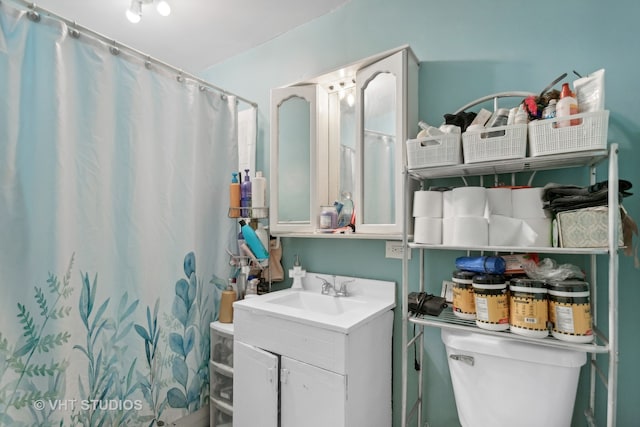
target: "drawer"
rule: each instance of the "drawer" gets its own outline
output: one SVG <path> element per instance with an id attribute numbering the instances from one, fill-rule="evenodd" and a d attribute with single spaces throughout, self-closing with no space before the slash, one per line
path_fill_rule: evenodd
<path id="1" fill-rule="evenodd" d="M 210 399 L 210 427 L 232 427 L 232 409 L 226 405 L 214 399 Z"/>
<path id="2" fill-rule="evenodd" d="M 231 369 L 233 366 L 233 324 L 222 324 L 218 322 L 212 322 L 210 328 L 210 360 L 218 364 L 225 365 Z"/>
<path id="3" fill-rule="evenodd" d="M 210 373 L 210 397 L 214 400 L 225 404 L 231 406 L 233 401 L 233 374 L 223 366 L 223 369 L 219 369 L 214 362 L 210 361 L 209 363 Z"/>

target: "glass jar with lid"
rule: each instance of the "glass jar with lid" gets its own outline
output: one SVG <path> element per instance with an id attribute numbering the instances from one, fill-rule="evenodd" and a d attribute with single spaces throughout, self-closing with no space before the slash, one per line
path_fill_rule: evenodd
<path id="1" fill-rule="evenodd" d="M 338 215 L 335 206 L 331 205 L 323 205 L 321 209 L 319 220 L 319 228 L 327 230 L 330 229 L 335 229 L 337 226 L 337 221 Z"/>

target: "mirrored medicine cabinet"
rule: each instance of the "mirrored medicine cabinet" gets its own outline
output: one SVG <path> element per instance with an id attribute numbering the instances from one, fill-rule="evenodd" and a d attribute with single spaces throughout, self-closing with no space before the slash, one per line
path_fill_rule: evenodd
<path id="1" fill-rule="evenodd" d="M 403 214 L 402 173 L 406 155 L 405 140 L 418 134 L 418 61 L 409 47 L 404 46 L 357 62 L 309 80 L 271 90 L 270 195 L 271 233 L 275 235 L 328 236 L 346 236 L 341 234 L 322 233 L 317 224 L 322 206 L 331 205 L 349 193 L 354 202 L 356 213 L 356 232 L 351 236 L 362 238 L 400 238 L 403 230 Z"/>

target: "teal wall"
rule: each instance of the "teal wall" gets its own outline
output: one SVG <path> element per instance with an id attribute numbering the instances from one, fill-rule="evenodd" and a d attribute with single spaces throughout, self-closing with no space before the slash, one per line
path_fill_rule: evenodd
<path id="1" fill-rule="evenodd" d="M 609 139 L 620 144 L 620 176 L 640 187 L 639 159 L 640 113 L 638 74 L 640 63 L 640 3 L 635 0 L 616 0 L 605 2 L 598 0 L 539 0 L 532 2 L 513 0 L 393 0 L 352 0 L 340 9 L 204 71 L 202 77 L 259 104 L 258 169 L 268 170 L 269 134 L 269 89 L 303 80 L 377 53 L 406 44 L 410 45 L 420 60 L 420 118 L 434 124 L 442 123 L 442 115 L 476 98 L 499 91 L 518 90 L 539 91 L 558 75 L 575 70 L 583 74 L 606 68 L 606 106 L 610 110 Z M 292 266 L 295 254 L 299 254 L 306 270 L 358 276 L 401 282 L 401 261 L 384 258 L 384 241 L 342 241 L 319 239 L 284 239 L 284 270 Z M 637 401 L 640 372 L 636 361 L 640 352 L 640 339 L 635 329 L 639 324 L 640 270 L 634 269 L 632 258 L 621 256 L 620 263 L 619 337 L 620 341 L 618 404 L 618 426 L 637 425 L 640 414 Z M 428 341 L 425 364 L 427 418 L 432 427 L 458 425 L 445 356 L 438 330 L 427 330 Z M 428 253 L 426 264 L 433 285 L 450 276 L 456 252 L 435 252 Z M 399 425 L 400 385 L 400 323 L 396 314 L 394 345 L 394 425 Z M 536 177 L 535 186 L 549 182 L 582 183 L 585 175 L 575 171 Z M 582 413 L 588 392 L 583 371 L 573 425 L 586 425 Z M 640 220 L 640 199 L 637 195 L 625 200 L 626 209 Z M 415 252 L 409 272 L 413 283 L 419 277 Z M 600 425 L 604 425 L 603 399 L 599 398 Z M 601 258 L 599 265 L 605 269 L 607 260 Z M 606 275 L 599 275 L 600 284 L 605 284 Z M 602 308 L 606 294 L 600 291 Z M 601 171 L 597 179 L 607 179 Z"/>

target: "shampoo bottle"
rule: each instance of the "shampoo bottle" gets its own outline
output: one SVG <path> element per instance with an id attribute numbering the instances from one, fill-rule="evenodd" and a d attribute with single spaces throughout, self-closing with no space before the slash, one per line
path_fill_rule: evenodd
<path id="1" fill-rule="evenodd" d="M 254 179 L 252 183 L 251 196 L 251 202 L 253 214 L 252 215 L 253 218 L 264 218 L 267 216 L 266 201 L 266 179 L 263 175 L 262 171 L 256 171 Z"/>
<path id="2" fill-rule="evenodd" d="M 252 189 L 252 185 L 249 174 L 249 169 L 245 169 L 246 174 L 243 181 L 241 185 L 241 206 L 242 208 L 241 213 L 242 217 L 247 218 L 251 216 L 250 207 L 251 207 Z"/>
<path id="3" fill-rule="evenodd" d="M 244 220 L 240 220 L 239 223 L 240 224 L 242 233 L 246 243 L 257 259 L 261 260 L 268 258 L 269 254 L 267 250 L 262 243 L 251 226 L 248 225 Z"/>
<path id="4" fill-rule="evenodd" d="M 241 193 L 240 184 L 238 180 L 238 173 L 234 172 L 232 175 L 232 180 L 230 186 L 229 193 L 230 197 L 229 202 L 229 217 L 236 218 L 240 216 L 240 211 Z"/>

